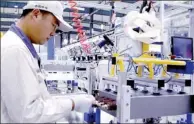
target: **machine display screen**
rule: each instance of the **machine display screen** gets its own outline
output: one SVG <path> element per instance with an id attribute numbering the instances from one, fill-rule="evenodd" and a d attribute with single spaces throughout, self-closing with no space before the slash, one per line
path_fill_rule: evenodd
<path id="1" fill-rule="evenodd" d="M 193 40 L 192 38 L 180 37 L 172 37 L 171 39 L 172 45 L 171 49 L 172 55 L 176 55 L 176 58 L 186 59 L 193 60 Z"/>

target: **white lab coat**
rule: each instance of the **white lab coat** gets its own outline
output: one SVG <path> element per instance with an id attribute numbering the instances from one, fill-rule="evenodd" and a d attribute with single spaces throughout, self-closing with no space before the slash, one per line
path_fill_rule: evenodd
<path id="1" fill-rule="evenodd" d="M 55 122 L 60 119 L 67 116 L 71 113 L 72 105 L 72 101 L 68 99 L 58 99 L 51 97 L 47 90 L 46 86 L 40 72 L 37 61 L 32 55 L 21 39 L 14 33 L 9 31 L 1 38 L 1 123 L 42 123 Z"/>

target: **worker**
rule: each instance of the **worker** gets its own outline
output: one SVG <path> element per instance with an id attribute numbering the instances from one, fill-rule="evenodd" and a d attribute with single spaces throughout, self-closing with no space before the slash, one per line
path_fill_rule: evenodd
<path id="1" fill-rule="evenodd" d="M 42 75 L 41 71 L 38 65 L 39 58 L 32 44 L 42 45 L 54 35 L 57 28 L 62 30 L 67 31 L 71 30 L 71 26 L 63 20 L 63 8 L 62 4 L 58 1 L 29 1 L 25 7 L 24 5 L 23 12 L 21 17 L 15 24 L 11 25 L 10 29 L 4 35 L 1 40 L 1 123 L 42 123 L 57 122 L 57 120 L 67 117 L 73 110 L 81 112 L 84 112 L 88 110 L 94 100 L 95 100 L 93 96 L 87 95 L 75 95 L 75 97 L 60 98 L 52 97 L 47 90 L 44 79 Z"/>

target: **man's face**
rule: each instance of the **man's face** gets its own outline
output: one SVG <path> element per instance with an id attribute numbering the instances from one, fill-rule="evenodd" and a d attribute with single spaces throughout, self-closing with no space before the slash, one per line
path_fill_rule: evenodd
<path id="1" fill-rule="evenodd" d="M 46 13 L 46 15 L 44 12 L 44 14 L 39 11 L 41 10 L 32 10 L 34 11 L 38 11 L 36 12 L 32 13 L 34 17 L 33 21 L 34 23 L 33 25 L 36 27 L 32 27 L 34 32 L 32 32 L 32 37 L 33 35 L 32 39 L 35 44 L 39 44 L 41 45 L 45 43 L 47 41 L 54 35 L 57 28 L 59 24 L 58 20 L 50 13 Z"/>

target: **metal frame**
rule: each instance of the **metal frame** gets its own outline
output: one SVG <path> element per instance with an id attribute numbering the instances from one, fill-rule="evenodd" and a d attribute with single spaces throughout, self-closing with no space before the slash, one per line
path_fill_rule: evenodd
<path id="1" fill-rule="evenodd" d="M 171 95 L 151 96 L 140 96 L 132 97 L 132 92 L 129 86 L 122 86 L 122 89 L 121 96 L 124 96 L 120 99 L 122 104 L 122 105 L 121 110 L 121 114 L 123 117 L 120 122 L 121 123 L 126 123 L 126 118 L 129 119 L 134 119 L 145 118 L 156 117 L 165 116 L 176 115 L 180 115 L 194 112 L 191 108 L 193 105 L 194 95 L 187 95 L 189 94 L 181 95 Z M 128 106 L 125 105 L 129 104 L 130 105 L 130 109 L 127 110 Z M 124 105 L 125 107 L 126 108 L 122 108 Z M 123 76 L 121 75 L 121 77 L 125 77 Z"/>
<path id="2" fill-rule="evenodd" d="M 136 86 L 151 87 L 158 87 L 158 84 L 159 80 L 161 80 L 161 81 L 165 79 L 161 78 L 163 79 L 152 79 L 153 80 L 146 78 L 139 78 L 138 77 L 130 79 L 126 78 L 128 80 L 134 80 L 134 84 L 136 88 Z M 116 86 L 119 86 L 118 79 L 119 78 L 113 77 L 104 77 L 106 76 L 102 77 L 102 81 L 104 82 L 102 82 L 104 85 L 109 84 Z M 103 90 L 105 89 L 101 89 L 99 90 Z M 182 83 L 181 85 L 183 85 Z"/>
<path id="3" fill-rule="evenodd" d="M 131 91 L 132 93 L 131 88 L 132 87 L 124 85 L 120 88 L 122 88 L 121 97 L 121 118 L 119 122 L 122 123 L 130 123 L 131 121 L 131 114 L 132 114 L 130 110 L 131 108 L 131 101 L 132 103 L 131 98 Z"/>
<path id="4" fill-rule="evenodd" d="M 133 121 L 133 119 L 151 118 L 155 117 L 168 116 L 177 115 L 181 115 L 189 113 L 194 113 L 194 107 L 193 109 L 194 99 L 194 95 L 192 94 L 179 94 L 175 93 L 171 94 L 165 94 L 157 96 L 151 95 L 152 94 L 146 95 L 139 95 L 133 91 L 131 87 L 126 85 L 126 81 L 127 77 L 126 72 L 119 72 L 118 76 L 118 80 L 117 82 L 115 78 L 112 79 L 107 77 L 108 82 L 114 81 L 113 82 L 114 84 L 118 84 L 118 93 L 117 95 L 105 92 L 101 92 L 99 93 L 103 96 L 109 95 L 106 97 L 112 97 L 114 100 L 116 97 L 117 103 L 117 110 L 116 114 L 117 120 L 120 123 L 129 123 Z"/>
<path id="5" fill-rule="evenodd" d="M 118 89 L 116 104 L 117 102 L 117 112 L 116 116 L 118 120 L 118 122 L 122 122 L 121 123 L 124 121 L 122 120 L 126 118 L 122 116 L 125 116 L 122 114 L 124 109 L 123 106 L 125 103 L 124 102 L 125 98 L 123 98 L 123 94 L 124 95 L 122 91 L 123 91 L 122 86 L 125 85 L 126 85 L 127 81 L 126 82 L 127 77 L 127 73 L 123 72 L 119 72 L 118 79 Z"/>
<path id="6" fill-rule="evenodd" d="M 186 87 L 185 85 L 185 81 L 188 79 L 173 79 L 169 81 L 168 84 L 173 85 L 177 85 L 181 86 Z M 188 80 L 190 80 L 189 78 Z M 192 83 L 192 80 L 191 81 Z"/>
<path id="7" fill-rule="evenodd" d="M 194 112 L 191 109 L 192 104 L 190 101 L 191 97 L 194 97 L 194 95 L 164 95 L 162 96 L 157 96 L 137 97 L 131 98 L 131 106 L 130 111 L 131 115 L 130 117 L 131 119 L 146 118 L 156 117 L 167 116 L 177 115 L 181 115 Z"/>
<path id="8" fill-rule="evenodd" d="M 191 4 L 193 7 L 193 8 L 189 10 L 190 23 L 189 32 L 189 37 L 193 38 L 194 40 L 194 22 L 193 24 L 194 21 L 194 1 L 190 1 L 193 2 Z M 193 70 L 193 75 L 191 75 L 191 81 L 192 79 L 191 88 L 191 93 L 194 94 L 194 72 Z M 194 42 L 193 44 L 193 49 L 194 47 Z M 193 59 L 194 57 L 194 52 L 193 54 Z"/>
<path id="9" fill-rule="evenodd" d="M 95 87 L 95 74 L 96 76 L 95 72 L 95 68 L 92 63 L 88 62 L 78 62 L 80 63 L 76 63 L 75 67 L 75 72 L 76 76 L 79 72 L 85 72 L 87 77 L 88 88 L 87 91 L 88 89 L 88 94 L 92 95 L 93 91 Z M 77 70 L 76 68 L 79 67 L 81 67 L 76 64 L 87 64 L 86 70 Z M 76 79 L 78 78 L 76 77 L 75 77 Z"/>
<path id="10" fill-rule="evenodd" d="M 89 84 L 88 94 L 92 95 L 94 87 L 95 77 L 94 78 L 95 72 L 94 73 L 95 69 L 96 68 L 92 67 L 92 64 L 91 64 L 87 67 L 87 71 L 88 75 L 87 73 L 88 77 L 88 86 Z"/>

